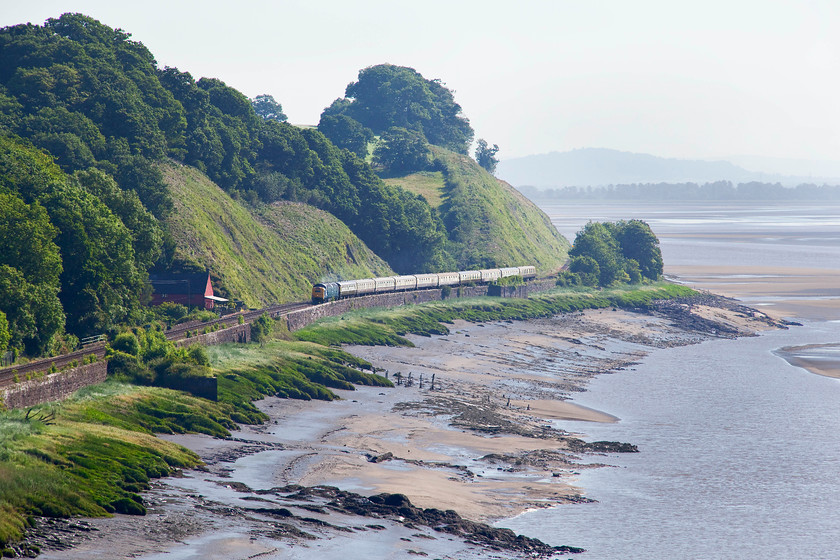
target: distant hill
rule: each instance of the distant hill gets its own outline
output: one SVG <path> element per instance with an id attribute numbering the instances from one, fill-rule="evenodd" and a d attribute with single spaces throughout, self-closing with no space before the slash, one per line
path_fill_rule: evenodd
<path id="1" fill-rule="evenodd" d="M 553 188 L 569 186 L 601 186 L 614 184 L 657 183 L 661 182 L 676 183 L 694 182 L 701 183 L 725 180 L 736 182 L 761 181 L 773 181 L 774 177 L 750 171 L 725 161 L 710 161 L 664 158 L 651 155 L 596 148 L 586 148 L 563 152 L 555 152 L 503 160 L 498 165 L 496 175 L 516 186 L 531 186 L 539 188 Z"/>

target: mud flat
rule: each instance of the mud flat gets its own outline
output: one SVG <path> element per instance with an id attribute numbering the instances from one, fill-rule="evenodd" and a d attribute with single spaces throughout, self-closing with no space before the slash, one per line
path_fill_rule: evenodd
<path id="1" fill-rule="evenodd" d="M 199 453 L 207 466 L 156 482 L 145 498 L 148 516 L 61 522 L 30 536 L 43 549 L 43 558 L 302 558 L 370 557 L 495 558 L 549 557 L 580 551 L 573 546 L 553 547 L 486 524 L 532 509 L 588 499 L 567 480 L 582 469 L 600 468 L 609 453 L 637 451 L 632 442 L 591 442 L 584 433 L 570 433 L 559 428 L 558 421 L 617 422 L 611 414 L 565 403 L 570 396 L 585 389 L 592 376 L 629 370 L 652 349 L 694 344 L 712 337 L 735 337 L 782 325 L 767 316 L 724 299 L 707 296 L 695 300 L 669 303 L 652 312 L 637 313 L 615 310 L 591 311 L 526 322 L 479 324 L 455 322 L 447 336 L 413 337 L 414 348 L 350 347 L 401 384 L 393 389 L 364 387 L 340 393 L 342 400 L 329 403 L 268 398 L 258 404 L 272 419 L 262 426 L 246 426 L 227 441 L 194 435 L 168 437 Z"/>
<path id="2" fill-rule="evenodd" d="M 814 344 L 799 346 L 790 346 L 781 348 L 775 351 L 776 355 L 780 356 L 792 365 L 803 368 L 813 373 L 829 377 L 840 378 L 840 342 L 830 344 Z"/>

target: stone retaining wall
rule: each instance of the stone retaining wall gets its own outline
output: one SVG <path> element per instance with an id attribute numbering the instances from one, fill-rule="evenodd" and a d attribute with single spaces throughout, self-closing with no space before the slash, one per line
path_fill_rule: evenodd
<path id="1" fill-rule="evenodd" d="M 187 346 L 198 343 L 206 346 L 220 344 L 228 342 L 241 343 L 246 343 L 251 341 L 251 328 L 250 324 L 246 323 L 204 334 L 201 334 L 177 340 L 175 344 L 180 347 Z"/>
<path id="2" fill-rule="evenodd" d="M 29 407 L 42 403 L 64 399 L 77 390 L 92 384 L 104 382 L 107 375 L 107 362 L 103 360 L 45 376 L 45 377 L 20 382 L 0 390 L 0 397 L 5 407 L 9 409 Z"/>
<path id="3" fill-rule="evenodd" d="M 393 307 L 410 304 L 416 304 L 447 299 L 485 296 L 495 287 L 485 285 L 452 287 L 447 297 L 443 297 L 444 289 L 434 289 L 369 295 L 335 301 L 288 313 L 285 317 L 286 325 L 289 331 L 294 331 L 302 328 L 324 317 L 337 316 L 356 309 L 375 307 Z M 530 284 L 521 286 L 496 288 L 499 293 L 489 294 L 503 297 L 514 297 L 525 298 L 531 289 Z"/>

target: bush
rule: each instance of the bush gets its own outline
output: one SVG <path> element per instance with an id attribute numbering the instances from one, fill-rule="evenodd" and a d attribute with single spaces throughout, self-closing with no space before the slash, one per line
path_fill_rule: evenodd
<path id="1" fill-rule="evenodd" d="M 138 356 L 140 352 L 140 344 L 136 335 L 131 332 L 124 332 L 117 335 L 114 340 L 110 345 L 113 350 L 136 356 Z"/>
<path id="2" fill-rule="evenodd" d="M 273 330 L 273 325 L 274 321 L 265 313 L 264 313 L 251 324 L 251 340 L 258 343 L 264 343 L 269 339 Z"/>

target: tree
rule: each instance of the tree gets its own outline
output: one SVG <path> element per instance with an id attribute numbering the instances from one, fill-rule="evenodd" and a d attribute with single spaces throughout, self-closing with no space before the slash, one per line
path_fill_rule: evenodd
<path id="1" fill-rule="evenodd" d="M 374 164 L 383 166 L 392 174 L 405 174 L 426 169 L 431 164 L 431 154 L 425 137 L 418 131 L 397 127 L 392 127 L 381 136 L 381 142 L 374 152 Z"/>
<path id="2" fill-rule="evenodd" d="M 251 104 L 256 114 L 266 120 L 272 120 L 280 122 L 287 122 L 287 117 L 283 112 L 282 106 L 271 95 L 263 94 L 251 99 Z"/>
<path id="3" fill-rule="evenodd" d="M 11 338 L 11 333 L 9 328 L 9 324 L 5 314 L 0 310 L 0 353 L 5 352 L 9 345 Z"/>
<path id="4" fill-rule="evenodd" d="M 661 277 L 663 264 L 658 240 L 646 222 L 638 220 L 622 221 L 612 223 L 589 222 L 577 235 L 573 247 L 569 252 L 571 259 L 570 272 L 577 274 L 582 280 L 592 273 L 592 263 L 582 259 L 591 259 L 598 265 L 598 284 L 605 287 L 616 283 L 627 282 L 637 283 L 645 280 L 656 280 Z"/>
<path id="5" fill-rule="evenodd" d="M 354 119 L 377 134 L 381 134 L 394 127 L 420 132 L 429 143 L 441 146 L 462 154 L 466 154 L 474 133 L 468 121 L 461 113 L 461 107 L 454 100 L 453 92 L 444 86 L 440 80 L 428 80 L 411 68 L 385 64 L 364 68 L 359 72 L 358 81 L 348 85 L 345 92 L 345 99 L 338 99 L 322 113 L 322 117 L 344 114 Z"/>
<path id="6" fill-rule="evenodd" d="M 577 235 L 573 246 L 569 253 L 569 257 L 589 256 L 597 262 L 599 269 L 599 285 L 606 287 L 629 279 L 623 268 L 623 261 L 618 243 L 613 236 L 611 230 L 605 224 L 597 222 L 589 222 Z"/>
<path id="7" fill-rule="evenodd" d="M 97 334 L 119 322 L 130 320 L 137 311 L 145 288 L 146 272 L 137 266 L 131 233 L 101 200 L 71 180 L 43 153 L 19 140 L 0 136 L 0 189 L 15 195 L 31 206 L 37 204 L 43 207 L 57 231 L 54 242 L 61 256 L 60 291 L 61 304 L 66 312 L 70 332 L 79 336 Z M 37 279 L 23 278 L 41 291 L 40 298 L 48 298 L 51 290 L 58 291 L 57 286 L 42 283 Z M 24 278 L 15 267 L 6 275 L 11 283 L 17 282 L 15 272 Z M 0 301 L 7 299 L 0 294 Z"/>
<path id="8" fill-rule="evenodd" d="M 663 261 L 659 245 L 659 241 L 647 223 L 640 220 L 632 220 L 628 221 L 620 221 L 614 224 L 610 224 L 614 236 L 619 243 L 622 255 L 625 259 L 634 260 L 641 275 L 651 280 L 658 280 L 663 275 Z"/>
<path id="9" fill-rule="evenodd" d="M 366 158 L 368 154 L 368 145 L 374 138 L 374 134 L 372 130 L 346 115 L 340 114 L 335 116 L 327 115 L 323 115 L 318 126 L 318 130 L 328 138 L 339 148 L 344 148 L 349 150 L 361 158 Z"/>
<path id="10" fill-rule="evenodd" d="M 573 257 L 570 261 L 569 266 L 569 272 L 575 274 L 579 279 L 581 284 L 585 286 L 597 286 L 599 282 L 600 272 L 600 268 L 596 260 L 589 256 L 582 255 Z"/>
<path id="11" fill-rule="evenodd" d="M 78 171 L 71 178 L 75 183 L 94 195 L 106 205 L 122 222 L 131 232 L 137 268 L 141 270 L 147 270 L 152 266 L 161 254 L 163 239 L 163 232 L 160 224 L 150 212 L 144 207 L 135 191 L 131 190 L 121 190 L 112 177 L 97 169 L 90 169 L 85 171 Z"/>
<path id="12" fill-rule="evenodd" d="M 484 139 L 478 139 L 477 146 L 475 152 L 475 160 L 480 166 L 492 174 L 494 173 L 499 160 L 495 157 L 500 148 L 495 144 L 490 148 Z"/>
<path id="13" fill-rule="evenodd" d="M 54 240 L 58 232 L 51 222 L 45 209 L 35 201 L 30 206 L 13 193 L 0 193 L 0 259 L 0 263 L 16 268 L 30 281 L 52 285 L 57 287 L 62 269 L 61 257 Z"/>

